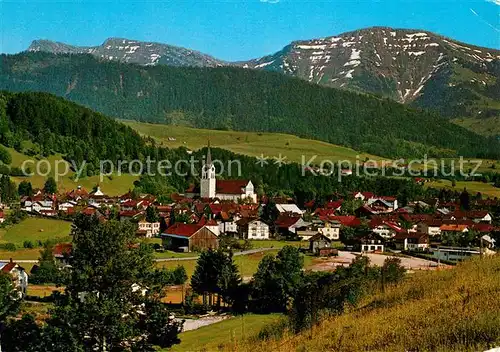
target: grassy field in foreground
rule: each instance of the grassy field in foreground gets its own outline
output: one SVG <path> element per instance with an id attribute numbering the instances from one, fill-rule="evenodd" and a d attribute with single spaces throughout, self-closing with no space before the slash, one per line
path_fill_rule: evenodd
<path id="1" fill-rule="evenodd" d="M 453 269 L 439 271 L 421 272 L 410 275 L 400 286 L 387 288 L 385 292 L 366 297 L 356 309 L 352 309 L 343 315 L 326 319 L 311 331 L 305 331 L 299 334 L 286 333 L 282 338 L 276 340 L 239 342 L 235 345 L 228 342 L 223 351 L 343 351 L 351 352 L 358 351 L 481 351 L 500 346 L 500 300 L 494 298 L 500 294 L 500 255 L 491 257 L 475 258 L 460 264 Z"/>
<path id="2" fill-rule="evenodd" d="M 454 190 L 461 192 L 465 187 L 470 194 L 475 194 L 478 192 L 491 197 L 500 197 L 500 188 L 495 188 L 492 184 L 488 183 L 467 181 L 457 181 L 455 187 L 452 186 L 452 182 L 448 180 L 437 180 L 425 184 L 426 187 L 441 188 L 449 189 Z"/>
<path id="3" fill-rule="evenodd" d="M 37 218 L 29 217 L 19 223 L 0 230 L 0 243 L 14 243 L 17 247 L 22 247 L 24 241 L 30 241 L 35 242 L 39 240 L 43 242 L 46 240 L 56 239 L 57 238 L 66 241 L 70 240 L 69 236 L 71 228 L 71 222 L 53 219 Z"/>
<path id="4" fill-rule="evenodd" d="M 188 331 L 180 334 L 181 343 L 172 347 L 169 351 L 181 352 L 208 351 L 217 351 L 219 346 L 231 341 L 239 341 L 256 335 L 266 325 L 277 321 L 281 315 L 277 314 L 264 315 L 246 314 L 246 315 L 234 317 L 208 326 L 202 327 L 196 330 Z"/>
<path id="5" fill-rule="evenodd" d="M 128 174 L 105 176 L 101 180 L 99 176 L 84 177 L 76 181 L 72 178 L 75 172 L 70 171 L 67 175 L 58 179 L 58 191 L 61 193 L 77 188 L 77 186 L 81 186 L 85 188 L 90 192 L 98 183 L 103 192 L 109 195 L 121 195 L 133 188 L 133 182 L 139 178 Z M 18 184 L 24 180 L 29 180 L 34 188 L 42 188 L 48 176 L 54 176 L 57 165 L 61 163 L 58 167 L 61 172 L 65 170 L 66 164 L 69 168 L 69 164 L 63 160 L 61 155 L 52 155 L 45 159 L 49 162 L 50 166 L 45 163 L 40 163 L 39 173 L 36 172 L 35 163 L 39 162 L 39 159 L 22 154 L 11 148 L 6 148 L 11 155 L 12 159 L 11 166 L 21 167 L 26 160 L 33 160 L 33 163 L 26 164 L 35 175 L 28 177 L 11 177 Z"/>
<path id="6" fill-rule="evenodd" d="M 228 131 L 197 129 L 188 127 L 145 123 L 130 121 L 121 121 L 136 130 L 141 134 L 150 136 L 167 146 L 173 148 L 183 146 L 192 150 L 200 149 L 206 146 L 209 139 L 212 146 L 229 150 L 233 152 L 253 156 L 278 157 L 280 154 L 287 157 L 287 161 L 301 162 L 302 154 L 308 159 L 317 154 L 317 161 L 326 160 L 350 160 L 355 161 L 358 154 L 362 162 L 366 157 L 376 160 L 380 160 L 384 158 L 364 153 L 358 152 L 352 149 L 316 140 L 304 139 L 293 135 L 276 133 Z M 172 142 L 169 138 L 176 138 Z"/>

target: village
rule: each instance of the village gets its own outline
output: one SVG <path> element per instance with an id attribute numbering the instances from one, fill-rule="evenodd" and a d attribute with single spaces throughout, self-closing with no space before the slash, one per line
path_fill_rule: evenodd
<path id="1" fill-rule="evenodd" d="M 380 196 L 370 192 L 355 191 L 343 198 L 333 197 L 321 204 L 313 200 L 297 205 L 291 197 L 258 197 L 250 180 L 217 180 L 209 149 L 199 185 L 192 185 L 183 194 L 173 193 L 169 203 L 160 203 L 155 196 L 130 191 L 120 196 L 109 196 L 98 186 L 90 192 L 81 187 L 62 194 L 53 194 L 34 189 L 33 195 L 20 197 L 20 210 L 32 217 L 72 220 L 77 214 L 96 217 L 101 221 L 112 219 L 135 224 L 137 241 L 157 239 L 154 249 L 159 253 L 182 253 L 188 258 L 196 258 L 200 253 L 211 248 L 252 253 L 255 243 L 261 251 L 274 249 L 277 243 L 292 244 L 308 255 L 323 260 L 310 268 L 314 270 L 333 270 L 338 266 L 348 265 L 360 254 L 370 255 L 373 263 L 381 263 L 387 256 L 400 256 L 408 269 L 434 269 L 442 265 L 453 265 L 470 257 L 493 254 L 497 248 L 495 244 L 500 228 L 493 217 L 500 204 L 499 199 L 458 199 L 444 203 L 438 199 L 413 199 L 401 208 L 394 196 Z M 11 258 L 0 258 L 0 270 L 15 276 L 21 295 L 26 294 L 30 275 L 23 268 L 23 262 L 16 263 L 14 251 Z M 61 266 L 71 265 L 71 243 L 58 243 L 52 247 L 54 257 Z M 6 215 L 2 211 L 0 221 L 5 221 Z M 31 271 L 38 269 L 36 264 Z"/>

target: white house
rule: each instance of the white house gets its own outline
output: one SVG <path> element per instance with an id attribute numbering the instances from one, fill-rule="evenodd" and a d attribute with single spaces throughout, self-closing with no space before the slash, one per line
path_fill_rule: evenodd
<path id="1" fill-rule="evenodd" d="M 265 223 L 258 219 L 252 218 L 243 218 L 237 221 L 238 229 L 239 235 L 240 233 L 241 238 L 245 239 L 256 240 L 269 240 L 269 226 Z"/>
<path id="2" fill-rule="evenodd" d="M 440 228 L 442 224 L 442 221 L 438 220 L 432 220 L 430 221 L 420 221 L 417 225 L 417 231 L 420 232 L 425 233 L 432 237 L 441 235 L 441 230 Z"/>
<path id="3" fill-rule="evenodd" d="M 77 202 L 75 201 L 70 201 L 72 200 L 61 203 L 58 204 L 58 210 L 60 211 L 67 212 L 71 209 L 75 207 L 77 204 Z"/>
<path id="4" fill-rule="evenodd" d="M 219 234 L 235 234 L 238 232 L 238 228 L 237 224 L 235 220 L 229 220 L 227 221 L 223 221 L 219 222 L 218 226 L 219 228 Z"/>
<path id="5" fill-rule="evenodd" d="M 331 240 L 339 240 L 340 238 L 340 226 L 341 228 L 340 222 L 335 221 L 333 222 L 325 222 L 323 226 L 318 226 L 318 232 L 325 236 Z"/>
<path id="6" fill-rule="evenodd" d="M 26 295 L 28 284 L 28 276 L 25 270 L 16 263 L 11 260 L 8 262 L 0 262 L 0 271 L 11 275 L 13 279 L 14 287 L 18 292 L 20 297 Z"/>
<path id="7" fill-rule="evenodd" d="M 145 238 L 150 238 L 159 234 L 160 232 L 160 222 L 154 222 L 152 223 L 145 220 L 142 220 L 138 222 L 138 233 L 140 234 L 144 234 Z"/>

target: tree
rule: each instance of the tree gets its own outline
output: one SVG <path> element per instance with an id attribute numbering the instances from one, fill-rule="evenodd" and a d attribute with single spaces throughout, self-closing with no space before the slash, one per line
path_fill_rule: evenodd
<path id="1" fill-rule="evenodd" d="M 33 270 L 30 279 L 31 282 L 36 284 L 49 283 L 57 283 L 59 275 L 59 269 L 57 268 L 53 254 L 53 247 L 50 245 L 46 245 L 43 250 L 40 251 L 39 264 L 37 268 Z"/>
<path id="2" fill-rule="evenodd" d="M 37 324 L 33 316 L 29 314 L 25 314 L 20 320 L 11 319 L 6 327 L 3 340 L 3 350 L 6 352 L 38 352 L 44 350 L 40 348 L 42 341 L 42 329 Z"/>
<path id="3" fill-rule="evenodd" d="M 470 210 L 470 198 L 469 193 L 468 193 L 466 188 L 465 187 L 463 191 L 460 195 L 460 207 L 464 210 Z"/>
<path id="4" fill-rule="evenodd" d="M 0 179 L 0 201 L 7 202 L 14 201 L 17 197 L 17 188 L 15 183 L 11 181 L 9 176 L 7 175 L 2 175 Z"/>
<path id="5" fill-rule="evenodd" d="M 55 177 L 49 176 L 44 185 L 44 190 L 46 193 L 53 194 L 57 192 L 57 184 L 54 178 Z"/>
<path id="6" fill-rule="evenodd" d="M 385 283 L 395 284 L 399 283 L 405 276 L 406 270 L 401 264 L 401 259 L 396 257 L 389 257 L 385 259 L 385 260 L 381 270 L 383 285 L 387 284 Z"/>
<path id="7" fill-rule="evenodd" d="M 147 221 L 151 223 L 159 222 L 160 218 L 157 208 L 153 206 L 149 206 L 146 210 L 146 221 Z"/>
<path id="8" fill-rule="evenodd" d="M 275 257 L 271 255 L 266 255 L 259 264 L 257 272 L 254 276 L 252 285 L 253 287 L 252 296 L 256 301 L 257 309 L 264 312 L 282 312 L 286 311 L 289 301 L 295 294 L 298 288 L 302 278 L 303 259 L 297 248 L 290 246 L 284 246 Z"/>
<path id="9" fill-rule="evenodd" d="M 241 280 L 237 267 L 233 260 L 232 253 L 225 253 L 222 249 L 216 250 L 208 249 L 210 250 L 202 252 L 198 259 L 196 267 L 191 280 L 191 287 L 195 293 L 202 295 L 204 305 L 214 306 L 213 296 L 217 294 L 217 305 L 220 306 L 220 299 L 223 298 L 226 303 L 232 303 L 234 299 L 233 293 Z"/>
<path id="10" fill-rule="evenodd" d="M 18 292 L 14 289 L 13 282 L 11 275 L 5 273 L 0 270 L 0 351 L 2 344 L 2 338 L 9 317 L 13 316 L 18 313 L 19 307 L 19 296 Z"/>
<path id="11" fill-rule="evenodd" d="M 346 226 L 342 226 L 340 230 L 340 241 L 344 244 L 348 245 L 353 243 L 356 236 L 356 229 L 352 227 Z"/>
<path id="12" fill-rule="evenodd" d="M 21 182 L 18 187 L 18 192 L 19 196 L 31 196 L 33 195 L 33 191 L 31 182 L 25 180 Z"/>
<path id="13" fill-rule="evenodd" d="M 165 284 L 156 278 L 151 247 L 143 245 L 139 246 L 134 243 L 134 225 L 113 220 L 101 223 L 96 216 L 89 217 L 81 214 L 75 219 L 74 226 L 72 260 L 70 271 L 65 280 L 66 288 L 64 293 L 56 297 L 53 313 L 47 322 L 54 334 L 68 334 L 71 340 L 88 350 L 109 351 L 130 349 L 152 351 L 152 344 L 158 344 L 162 347 L 168 347 L 179 341 L 177 337 L 183 323 L 172 321 L 166 308 L 160 301 Z"/>
<path id="14" fill-rule="evenodd" d="M 0 161 L 5 164 L 7 165 L 11 163 L 12 162 L 12 158 L 10 154 L 7 149 L 6 149 L 2 146 L 0 146 Z"/>
<path id="15" fill-rule="evenodd" d="M 185 268 L 181 265 L 178 265 L 171 273 L 172 279 L 172 283 L 175 285 L 184 285 L 188 278 Z"/>

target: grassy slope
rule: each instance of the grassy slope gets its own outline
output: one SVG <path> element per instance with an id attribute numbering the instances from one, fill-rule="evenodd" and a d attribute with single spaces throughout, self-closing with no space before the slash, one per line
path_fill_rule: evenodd
<path id="1" fill-rule="evenodd" d="M 495 188 L 492 184 L 488 183 L 467 181 L 457 181 L 455 187 L 452 187 L 451 181 L 442 179 L 444 180 L 439 180 L 430 182 L 425 184 L 426 187 L 438 188 L 442 188 L 454 190 L 461 191 L 466 188 L 468 192 L 474 195 L 478 192 L 493 197 L 500 197 L 500 188 Z"/>
<path id="2" fill-rule="evenodd" d="M 496 117 L 482 118 L 461 118 L 453 119 L 452 121 L 457 124 L 470 130 L 483 135 L 488 136 L 500 135 L 500 117 Z"/>
<path id="3" fill-rule="evenodd" d="M 500 346 L 500 302 L 497 298 L 500 293 L 500 255 L 483 259 L 477 258 L 459 265 L 455 269 L 433 272 L 419 272 L 410 276 L 401 286 L 388 288 L 385 294 L 373 295 L 364 300 L 359 308 L 343 315 L 325 320 L 313 330 L 296 335 L 287 335 L 280 340 L 240 343 L 236 346 L 230 344 L 226 345 L 226 351 L 323 351 L 327 350 L 356 351 L 366 350 L 375 351 L 477 351 Z"/>
<path id="4" fill-rule="evenodd" d="M 231 341 L 241 340 L 256 334 L 267 324 L 273 323 L 279 319 L 279 314 L 262 315 L 250 314 L 236 317 L 214 324 L 180 334 L 181 343 L 168 350 L 179 352 L 183 351 L 187 352 L 202 351 L 217 351 L 219 346 Z"/>
<path id="5" fill-rule="evenodd" d="M 17 247 L 22 247 L 24 241 L 28 240 L 33 242 L 39 240 L 44 241 L 50 239 L 60 238 L 64 241 L 70 240 L 69 236 L 71 227 L 71 222 L 64 221 L 60 220 L 40 218 L 32 218 L 30 217 L 15 225 L 0 230 L 0 243 L 14 243 Z"/>
<path id="6" fill-rule="evenodd" d="M 133 182 L 139 178 L 128 174 L 116 175 L 110 178 L 105 176 L 101 182 L 99 176 L 85 177 L 76 181 L 71 178 L 74 174 L 71 170 L 67 175 L 58 180 L 58 188 L 59 192 L 70 191 L 80 185 L 90 191 L 95 185 L 100 184 L 102 191 L 109 195 L 121 195 L 133 188 Z M 36 173 L 33 162 L 25 165 L 30 168 L 35 175 L 28 177 L 12 177 L 17 184 L 24 180 L 29 180 L 32 184 L 34 188 L 42 188 L 45 182 L 47 177 Z M 6 148 L 11 155 L 12 159 L 11 166 L 21 167 L 25 160 L 34 160 L 35 164 L 39 160 L 18 152 L 11 148 Z M 60 155 L 53 155 L 46 158 L 51 166 L 49 175 L 54 176 L 54 171 L 58 162 L 64 161 Z M 46 165 L 40 164 L 40 173 L 44 174 L 48 171 Z M 59 170 L 66 169 L 61 162 Z"/>
<path id="7" fill-rule="evenodd" d="M 334 161 L 339 160 L 356 160 L 357 154 L 362 162 L 366 157 L 381 161 L 384 158 L 364 153 L 358 152 L 352 149 L 316 140 L 304 139 L 293 135 L 277 133 L 267 133 L 226 131 L 203 129 L 197 129 L 188 127 L 157 124 L 143 123 L 132 121 L 122 121 L 137 131 L 141 134 L 153 137 L 167 146 L 173 148 L 183 146 L 190 149 L 195 150 L 205 147 L 209 139 L 211 145 L 238 153 L 254 156 L 276 157 L 280 154 L 286 156 L 288 161 L 302 162 L 301 155 L 305 156 L 307 161 L 312 156 L 317 155 L 317 160 L 325 159 Z M 168 137 L 174 137 L 176 141 L 169 141 Z"/>
<path id="8" fill-rule="evenodd" d="M 320 162 L 324 160 L 347 160 L 355 162 L 358 155 L 360 163 L 364 161 L 366 157 L 376 160 L 388 160 L 381 157 L 359 152 L 352 149 L 316 140 L 303 139 L 289 134 L 245 132 L 212 130 L 160 124 L 154 124 L 131 121 L 123 121 L 128 125 L 143 135 L 151 136 L 164 145 L 173 148 L 183 146 L 190 149 L 195 150 L 205 147 L 209 139 L 211 145 L 239 153 L 252 156 L 258 156 L 262 154 L 267 157 L 274 157 L 280 154 L 287 157 L 286 161 L 302 162 L 302 154 L 307 162 L 312 156 L 317 155 L 315 162 Z M 495 171 L 500 172 L 500 162 L 490 160 L 482 160 L 482 165 L 477 172 L 488 171 Z M 449 165 L 453 161 L 458 169 L 459 159 L 443 159 L 444 165 Z M 476 163 L 470 163 L 465 158 L 464 163 L 464 171 L 475 167 Z M 423 164 L 414 164 L 413 168 L 418 170 L 423 168 Z M 496 169 L 489 168 L 493 162 L 497 165 Z M 436 159 L 437 164 L 441 165 L 441 159 Z M 175 138 L 175 141 L 168 141 L 169 137 Z"/>

